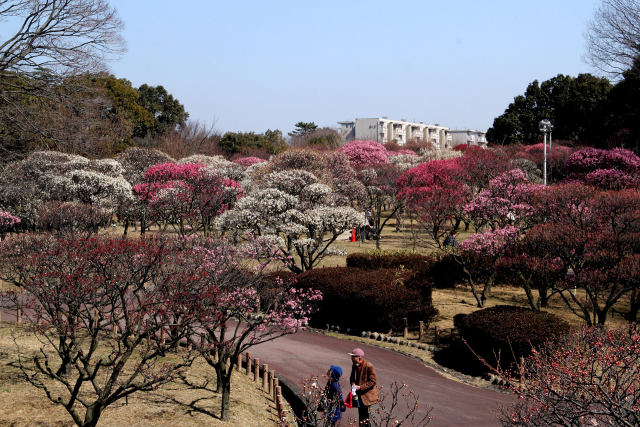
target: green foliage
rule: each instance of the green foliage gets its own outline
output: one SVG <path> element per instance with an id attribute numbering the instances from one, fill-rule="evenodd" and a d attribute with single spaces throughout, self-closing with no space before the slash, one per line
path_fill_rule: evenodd
<path id="1" fill-rule="evenodd" d="M 317 129 L 317 125 L 313 122 L 304 122 L 300 121 L 295 124 L 295 129 L 289 133 L 289 136 L 304 136 L 312 133 Z"/>
<path id="2" fill-rule="evenodd" d="M 283 137 L 281 131 L 277 130 L 268 130 L 263 134 L 257 134 L 253 132 L 228 132 L 224 134 L 219 143 L 219 147 L 228 155 L 239 153 L 243 154 L 252 149 L 261 149 L 266 151 L 270 154 L 278 154 L 286 149 L 286 142 Z"/>
<path id="3" fill-rule="evenodd" d="M 485 359 L 490 365 L 508 368 L 513 362 L 517 362 L 519 358 L 528 356 L 533 348 L 538 348 L 547 341 L 555 339 L 569 332 L 570 327 L 567 322 L 552 314 L 526 308 L 502 305 L 476 311 L 470 314 L 457 314 L 454 318 L 454 325 L 460 336 L 477 355 Z M 475 358 L 475 355 L 469 354 L 469 358 Z"/>
<path id="4" fill-rule="evenodd" d="M 139 104 L 139 92 L 134 88 L 129 80 L 122 78 L 119 79 L 112 75 L 104 75 L 97 75 L 91 79 L 98 87 L 104 88 L 112 103 L 112 107 L 107 114 L 112 117 L 118 116 L 129 122 L 133 130 L 132 136 L 140 136 L 146 133 L 147 129 L 153 128 L 155 120 L 153 113 Z"/>
<path id="5" fill-rule="evenodd" d="M 151 113 L 154 119 L 152 125 L 138 128 L 133 136 L 144 137 L 149 134 L 153 137 L 167 133 L 168 131 L 175 130 L 178 125 L 183 125 L 186 121 L 189 115 L 185 110 L 183 105 L 176 99 L 161 85 L 155 87 L 144 84 L 138 88 L 138 104 Z"/>
<path id="6" fill-rule="evenodd" d="M 634 61 L 634 66 L 630 69 L 623 73 L 623 79 L 613 87 L 610 94 L 611 118 L 610 126 L 614 141 L 618 145 L 631 149 L 636 153 L 640 153 L 640 57 Z"/>
<path id="7" fill-rule="evenodd" d="M 502 144 L 510 144 L 518 142 L 529 144 L 538 142 L 542 136 L 537 125 L 541 119 L 548 119 L 554 124 L 553 135 L 554 139 L 589 142 L 602 140 L 604 133 L 603 124 L 607 117 L 607 98 L 612 86 L 608 80 L 587 74 L 581 74 L 575 77 L 560 74 L 540 84 L 537 80 L 529 84 L 524 94 L 516 96 L 502 115 L 495 118 L 493 125 L 487 132 L 487 139 L 491 142 Z"/>

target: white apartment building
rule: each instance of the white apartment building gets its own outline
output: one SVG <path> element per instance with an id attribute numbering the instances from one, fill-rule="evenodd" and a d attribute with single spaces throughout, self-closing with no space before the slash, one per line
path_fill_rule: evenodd
<path id="1" fill-rule="evenodd" d="M 486 136 L 486 132 L 475 130 L 467 129 L 469 130 L 449 130 L 448 133 L 452 138 L 452 147 L 458 145 L 477 145 L 486 148 L 487 144 Z"/>
<path id="2" fill-rule="evenodd" d="M 338 122 L 341 126 L 341 133 L 343 140 L 347 141 L 356 140 L 373 140 L 382 143 L 394 141 L 401 145 L 410 140 L 430 141 L 437 148 L 447 148 L 452 147 L 452 138 L 449 134 L 449 128 L 442 126 L 411 122 L 404 120 L 393 120 L 386 117 L 379 117 L 377 118 L 357 118 L 353 121 L 348 121 Z"/>

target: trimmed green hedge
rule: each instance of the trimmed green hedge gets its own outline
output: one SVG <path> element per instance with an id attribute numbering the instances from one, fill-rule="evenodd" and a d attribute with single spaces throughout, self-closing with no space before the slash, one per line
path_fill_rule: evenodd
<path id="1" fill-rule="evenodd" d="M 356 330 L 367 330 L 384 331 L 403 327 L 403 318 L 407 318 L 411 325 L 417 325 L 418 321 L 430 322 L 438 311 L 432 306 L 431 287 L 414 279 L 414 273 L 409 270 L 382 269 L 373 271 L 347 267 L 313 269 L 297 275 L 295 287 L 317 289 L 323 292 L 323 299 L 317 312 L 312 315 L 311 326 L 324 327 L 328 324 Z"/>
<path id="2" fill-rule="evenodd" d="M 454 318 L 454 325 L 460 336 L 478 355 L 486 360 L 490 365 L 495 366 L 499 363 L 501 367 L 508 368 L 515 361 L 530 354 L 532 347 L 538 347 L 548 340 L 557 338 L 570 331 L 569 323 L 552 314 L 521 307 L 501 305 L 476 311 L 467 315 L 458 313 Z"/>

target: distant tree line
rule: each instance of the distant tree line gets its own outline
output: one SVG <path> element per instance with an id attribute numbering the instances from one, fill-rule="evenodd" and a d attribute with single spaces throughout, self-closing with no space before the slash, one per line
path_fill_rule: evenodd
<path id="1" fill-rule="evenodd" d="M 492 126 L 487 133 L 487 138 L 490 142 L 503 145 L 515 143 L 534 144 L 542 138 L 537 126 L 541 119 L 548 119 L 554 124 L 553 135 L 554 139 L 594 146 L 600 148 L 625 147 L 640 153 L 640 0 L 603 0 L 588 26 L 586 34 L 587 48 L 586 60 L 594 67 L 612 79 L 613 85 L 609 80 L 584 73 L 574 77 L 560 74 L 541 83 L 536 80 L 529 84 L 523 94 L 515 97 L 503 114 L 495 118 Z"/>

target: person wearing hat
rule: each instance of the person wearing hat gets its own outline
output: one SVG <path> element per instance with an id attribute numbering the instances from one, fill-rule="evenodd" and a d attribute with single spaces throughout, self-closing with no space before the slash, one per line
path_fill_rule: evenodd
<path id="1" fill-rule="evenodd" d="M 354 390 L 359 401 L 358 409 L 359 423 L 360 427 L 370 427 L 369 410 L 370 406 L 374 405 L 378 401 L 377 380 L 375 369 L 372 364 L 364 359 L 364 351 L 359 348 L 354 348 L 351 353 L 347 353 L 351 356 L 352 364 L 352 369 L 350 377 L 351 388 Z"/>
<path id="2" fill-rule="evenodd" d="M 341 412 L 344 412 L 346 409 L 342 394 L 341 388 L 339 382 L 342 375 L 342 371 L 341 367 L 332 365 L 327 373 L 328 379 L 327 383 L 323 392 L 323 398 L 318 409 L 321 411 L 327 411 L 327 425 L 334 426 L 341 418 Z"/>

